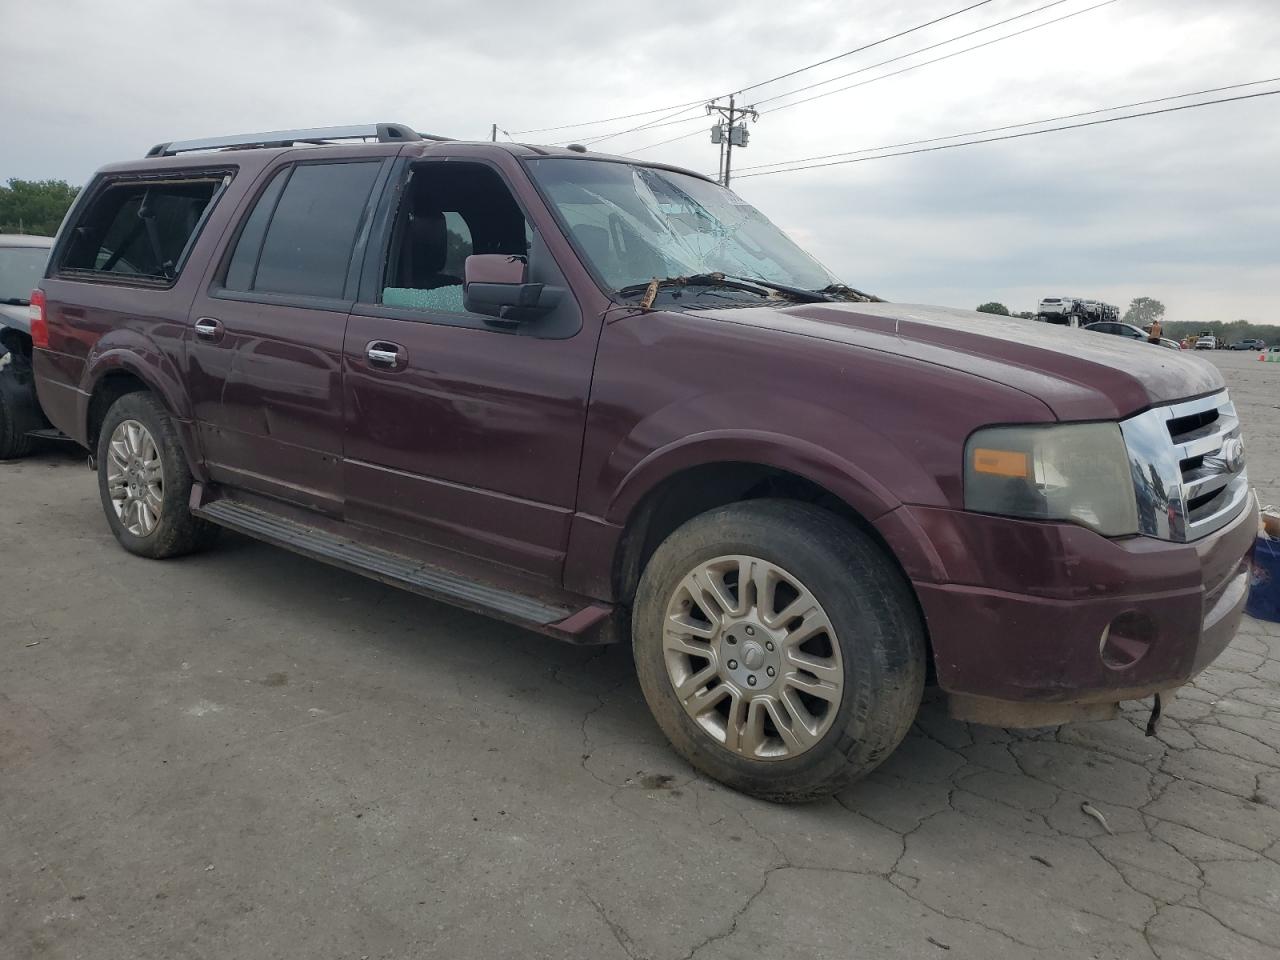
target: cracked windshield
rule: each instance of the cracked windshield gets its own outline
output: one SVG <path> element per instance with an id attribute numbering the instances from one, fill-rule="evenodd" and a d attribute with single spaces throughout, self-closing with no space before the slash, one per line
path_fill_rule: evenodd
<path id="1" fill-rule="evenodd" d="M 528 166 L 564 220 L 580 251 L 590 260 L 597 274 L 611 289 L 622 290 L 659 278 L 700 277 L 712 274 L 814 292 L 839 284 L 835 277 L 799 247 L 761 213 L 731 191 L 709 181 L 671 171 L 616 162 L 553 158 L 530 161 Z M 716 289 L 717 295 L 759 297 L 748 292 Z"/>

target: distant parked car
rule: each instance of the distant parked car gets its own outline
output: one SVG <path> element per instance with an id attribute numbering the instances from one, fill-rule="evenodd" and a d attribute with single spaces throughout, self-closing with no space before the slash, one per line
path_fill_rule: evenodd
<path id="1" fill-rule="evenodd" d="M 1194 349 L 1199 350 L 1216 350 L 1218 345 L 1216 338 L 1212 336 L 1202 336 L 1196 340 Z"/>
<path id="2" fill-rule="evenodd" d="M 1233 350 L 1244 350 L 1249 351 L 1266 349 L 1266 345 L 1264 341 L 1254 338 L 1248 338 L 1231 344 L 1228 349 Z"/>
<path id="3" fill-rule="evenodd" d="M 49 428 L 37 398 L 32 371 L 32 344 L 30 324 L 30 294 L 43 275 L 53 240 L 47 237 L 13 234 L 0 234 L 0 460 L 22 457 L 29 451 L 32 433 Z"/>
<path id="4" fill-rule="evenodd" d="M 1083 329 L 1091 332 L 1122 336 L 1127 338 L 1144 341 L 1148 339 L 1148 334 L 1136 326 L 1124 323 L 1107 321 L 1088 324 Z"/>

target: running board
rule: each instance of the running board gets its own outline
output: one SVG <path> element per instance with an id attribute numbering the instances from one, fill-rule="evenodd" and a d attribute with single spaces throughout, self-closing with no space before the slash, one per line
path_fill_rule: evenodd
<path id="1" fill-rule="evenodd" d="M 214 523 L 317 560 L 438 600 L 480 611 L 493 613 L 517 622 L 546 627 L 559 623 L 576 612 L 478 582 L 399 554 L 361 544 L 234 500 L 220 499 L 192 506 L 193 514 Z"/>

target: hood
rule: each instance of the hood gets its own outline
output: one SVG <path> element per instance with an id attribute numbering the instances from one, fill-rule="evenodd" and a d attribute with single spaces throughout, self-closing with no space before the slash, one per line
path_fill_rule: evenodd
<path id="1" fill-rule="evenodd" d="M 1060 420 L 1119 419 L 1152 406 L 1223 390 L 1224 382 L 1216 367 L 1192 354 L 1117 336 L 1032 321 L 942 307 L 878 303 L 826 303 L 698 311 L 726 322 L 749 325 L 911 358 L 966 373 L 1018 389 L 1043 401 Z"/>
<path id="2" fill-rule="evenodd" d="M 30 331 L 29 307 L 4 304 L 0 304 L 0 328 L 11 327 L 29 333 Z"/>

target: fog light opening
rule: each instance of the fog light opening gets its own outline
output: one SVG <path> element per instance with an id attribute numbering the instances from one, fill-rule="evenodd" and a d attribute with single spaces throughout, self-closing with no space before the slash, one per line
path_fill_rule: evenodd
<path id="1" fill-rule="evenodd" d="M 1156 638 L 1156 626 L 1150 618 L 1135 611 L 1127 611 L 1114 618 L 1103 631 L 1100 642 L 1100 656 L 1106 666 L 1115 670 L 1123 670 L 1135 664 L 1146 655 Z"/>

